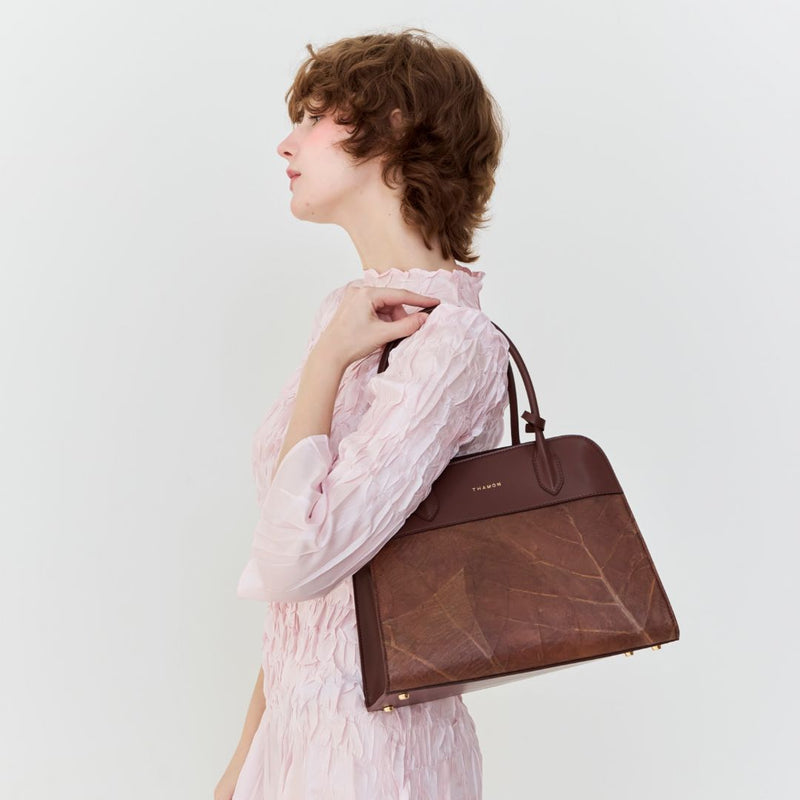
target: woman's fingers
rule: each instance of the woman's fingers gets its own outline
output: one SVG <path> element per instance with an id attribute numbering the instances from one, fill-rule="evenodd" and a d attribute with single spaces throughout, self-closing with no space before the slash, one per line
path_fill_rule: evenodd
<path id="1" fill-rule="evenodd" d="M 363 357 L 388 342 L 411 335 L 423 325 L 429 314 L 419 310 L 407 311 L 403 306 L 415 306 L 419 309 L 431 309 L 441 302 L 438 298 L 403 289 L 374 287 L 352 287 L 345 295 L 336 311 L 317 342 L 317 347 L 326 349 L 332 356 L 343 363 L 348 364 Z"/>
<path id="2" fill-rule="evenodd" d="M 377 303 L 385 303 L 381 308 L 381 312 L 389 312 L 390 322 L 383 321 L 379 323 L 381 327 L 377 334 L 379 338 L 378 344 L 384 344 L 395 339 L 411 335 L 419 329 L 427 319 L 429 311 L 441 302 L 438 298 L 406 290 L 400 290 L 394 289 L 389 291 L 395 294 L 384 295 L 385 290 L 380 290 L 375 297 L 376 302 L 373 306 L 377 314 Z M 418 306 L 419 310 L 406 311 L 403 305 Z"/>
<path id="3" fill-rule="evenodd" d="M 407 305 L 426 307 L 434 306 L 441 302 L 438 298 L 403 289 L 378 289 L 373 298 L 373 306 L 376 311 L 389 312 L 392 321 L 397 321 L 411 314 L 418 313 L 418 311 L 407 312 L 402 306 Z"/>

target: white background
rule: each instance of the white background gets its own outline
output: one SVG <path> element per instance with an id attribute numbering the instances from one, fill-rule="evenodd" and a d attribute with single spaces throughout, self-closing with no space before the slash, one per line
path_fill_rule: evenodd
<path id="1" fill-rule="evenodd" d="M 360 274 L 361 264 L 344 230 L 296 221 L 277 144 L 290 129 L 283 98 L 309 42 L 319 47 L 340 37 L 418 24 L 467 53 L 501 106 L 509 133 L 492 205 L 493 223 L 478 238 L 484 310 L 512 337 L 531 371 L 549 434 L 581 433 L 601 444 L 620 479 L 678 618 L 682 638 L 656 652 L 642 650 L 465 696 L 484 748 L 484 800 L 515 798 L 796 798 L 797 693 L 798 277 L 799 9 L 790 2 L 571 2 L 406 4 L 404 15 L 385 3 L 299 3 L 74 0 L 70 3 L 30 1 L 5 8 L 0 19 L 0 235 L 1 523 L 0 797 L 33 799 L 209 798 L 236 744 L 258 668 L 263 605 L 234 595 L 258 512 L 250 469 L 251 439 L 262 415 L 302 354 L 314 310 L 325 293 Z"/>

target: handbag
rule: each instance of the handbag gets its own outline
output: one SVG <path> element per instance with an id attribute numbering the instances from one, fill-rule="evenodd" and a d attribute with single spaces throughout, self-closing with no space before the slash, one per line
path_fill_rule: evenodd
<path id="1" fill-rule="evenodd" d="M 387 710 L 490 687 L 594 659 L 651 648 L 679 639 L 678 624 L 637 523 L 606 455 L 596 443 L 583 435 L 546 436 L 529 372 L 512 340 L 493 322 L 509 343 L 508 387 L 512 445 L 454 457 L 434 482 L 428 495 L 381 550 L 352 576 L 365 705 L 369 711 Z M 521 442 L 512 359 L 521 375 L 531 409 L 520 415 L 535 440 Z M 405 336 L 385 344 L 377 373 L 387 368 L 389 353 Z"/>

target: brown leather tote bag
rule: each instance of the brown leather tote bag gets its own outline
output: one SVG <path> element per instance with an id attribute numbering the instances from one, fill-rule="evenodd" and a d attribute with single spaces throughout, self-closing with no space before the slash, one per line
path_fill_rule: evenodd
<path id="1" fill-rule="evenodd" d="M 651 648 L 679 639 L 679 626 L 645 543 L 607 457 L 596 443 L 582 435 L 564 435 L 546 439 L 531 379 L 520 354 L 507 335 L 495 324 L 509 342 L 509 352 L 522 378 L 531 408 L 521 415 L 535 441 L 520 442 L 516 389 L 509 359 L 508 382 L 512 445 L 453 458 L 432 486 L 428 496 L 376 556 L 352 577 L 366 708 L 375 712 L 489 687 L 593 659 Z M 387 369 L 389 353 L 403 338 L 385 345 L 377 372 Z"/>

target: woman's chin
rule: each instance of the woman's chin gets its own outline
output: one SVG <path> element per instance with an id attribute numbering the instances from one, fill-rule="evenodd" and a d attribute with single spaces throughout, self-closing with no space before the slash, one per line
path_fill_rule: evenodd
<path id="1" fill-rule="evenodd" d="M 321 223 L 327 223 L 333 221 L 324 210 L 314 206 L 313 204 L 307 201 L 303 201 L 293 195 L 290 205 L 291 212 L 294 217 L 299 220 Z"/>

